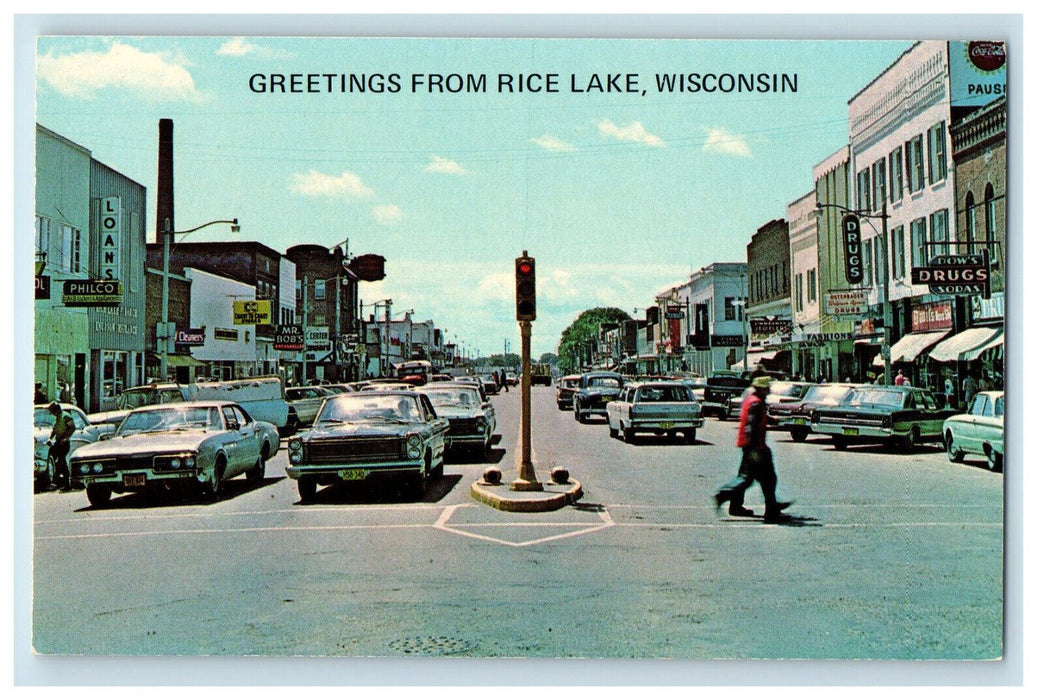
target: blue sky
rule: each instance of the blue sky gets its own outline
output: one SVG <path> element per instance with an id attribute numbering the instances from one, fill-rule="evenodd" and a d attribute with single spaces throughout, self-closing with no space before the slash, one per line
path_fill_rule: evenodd
<path id="1" fill-rule="evenodd" d="M 513 259 L 525 249 L 538 260 L 538 319 L 534 324 L 533 354 L 556 350 L 561 332 L 587 307 L 616 306 L 630 312 L 650 305 L 656 293 L 686 280 L 690 272 L 715 261 L 742 261 L 751 234 L 812 188 L 812 167 L 847 141 L 847 101 L 910 46 L 908 41 L 739 41 L 568 39 L 348 39 L 248 37 L 39 37 L 37 42 L 37 122 L 90 149 L 95 158 L 148 187 L 148 231 L 154 231 L 158 121 L 174 119 L 176 227 L 185 229 L 216 218 L 239 217 L 242 240 L 257 240 L 279 251 L 301 242 L 335 245 L 347 239 L 352 254 L 377 253 L 387 257 L 387 279 L 361 286 L 364 303 L 391 297 L 396 314 L 412 308 L 417 319 L 432 319 L 460 343 L 483 355 L 520 347 L 513 306 Z M 796 93 L 659 92 L 657 74 L 784 74 L 798 78 Z M 251 91 L 252 74 L 377 74 L 400 90 L 281 94 Z M 557 90 L 506 94 L 498 90 L 498 74 L 557 75 Z M 428 89 L 430 75 L 484 78 L 484 91 L 439 94 Z M 603 88 L 615 74 L 634 74 L 635 93 L 587 91 L 592 75 Z M 191 235 L 194 241 L 229 239 L 228 229 L 216 226 Z"/>

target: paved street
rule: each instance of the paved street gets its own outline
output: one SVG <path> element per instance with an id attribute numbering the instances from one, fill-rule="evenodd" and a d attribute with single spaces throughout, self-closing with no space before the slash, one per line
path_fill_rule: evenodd
<path id="1" fill-rule="evenodd" d="M 764 525 L 757 519 L 718 518 L 710 494 L 736 470 L 735 423 L 709 419 L 694 445 L 646 436 L 630 444 L 610 439 L 604 420 L 579 424 L 554 406 L 552 388 L 534 387 L 534 449 L 538 476 L 561 464 L 584 486 L 584 496 L 576 505 L 545 514 L 504 513 L 472 501 L 469 488 L 488 464 L 476 461 L 452 462 L 419 503 L 394 494 L 322 489 L 314 504 L 300 505 L 295 484 L 285 477 L 286 450 L 268 463 L 265 483 L 257 488 L 233 480 L 218 502 L 118 496 L 105 508 L 90 508 L 83 493 L 35 495 L 34 644 L 39 653 L 263 655 L 677 658 L 995 659 L 1002 654 L 1003 475 L 990 472 L 982 462 L 953 465 L 936 445 L 907 454 L 874 446 L 837 451 L 823 439 L 794 444 L 785 433 L 772 433 L 782 499 L 795 501 L 783 526 Z M 502 440 L 487 461 L 499 463 L 507 481 L 513 478 L 519 419 L 518 390 L 494 397 Z M 760 514 L 762 501 L 755 485 L 746 503 Z"/>

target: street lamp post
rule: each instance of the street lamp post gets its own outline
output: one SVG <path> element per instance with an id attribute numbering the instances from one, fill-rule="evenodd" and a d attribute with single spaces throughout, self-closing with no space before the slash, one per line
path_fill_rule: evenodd
<path id="1" fill-rule="evenodd" d="M 890 288 L 890 276 L 888 230 L 887 198 L 884 191 L 880 191 L 882 211 L 878 214 L 870 210 L 851 209 L 843 205 L 816 202 L 816 209 L 836 208 L 864 219 L 881 219 L 882 230 L 878 231 L 871 225 L 872 229 L 882 238 L 881 251 L 883 275 L 882 286 L 883 321 L 883 332 L 881 353 L 884 364 L 884 384 L 891 384 L 892 379 L 891 370 L 891 346 L 890 339 L 891 327 Z M 871 270 L 870 275 L 873 280 L 873 274 Z"/>
<path id="2" fill-rule="evenodd" d="M 172 221 L 167 217 L 164 221 L 162 234 L 163 240 L 163 263 L 161 305 L 161 322 L 162 336 L 157 332 L 157 343 L 162 342 L 160 356 L 160 381 L 167 381 L 169 344 L 170 340 L 169 321 L 169 275 L 171 242 L 174 235 L 188 234 L 209 226 L 219 224 L 230 224 L 232 234 L 238 232 L 240 228 L 237 218 L 226 220 L 214 220 L 186 230 L 180 231 L 172 231 Z"/>

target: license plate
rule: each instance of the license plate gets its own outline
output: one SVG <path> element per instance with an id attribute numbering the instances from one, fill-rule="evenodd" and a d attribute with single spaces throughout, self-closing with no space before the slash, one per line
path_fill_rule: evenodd
<path id="1" fill-rule="evenodd" d="M 674 427 L 674 423 L 672 422 L 661 422 L 658 426 L 662 429 L 670 429 Z"/>
<path id="2" fill-rule="evenodd" d="M 792 421 L 793 424 L 798 425 L 805 425 L 808 421 L 804 418 L 794 418 Z"/>
<path id="3" fill-rule="evenodd" d="M 125 474 L 123 477 L 123 485 L 126 487 L 144 487 L 146 484 L 146 474 Z"/>
<path id="4" fill-rule="evenodd" d="M 852 428 L 844 428 L 842 433 L 846 436 L 858 436 L 858 429 Z"/>
<path id="5" fill-rule="evenodd" d="M 611 401 L 611 397 L 607 396 L 602 396 L 599 400 L 603 403 L 607 403 Z"/>
<path id="6" fill-rule="evenodd" d="M 339 476 L 342 480 L 351 481 L 363 480 L 366 476 L 366 471 L 363 469 L 347 469 L 339 471 Z"/>

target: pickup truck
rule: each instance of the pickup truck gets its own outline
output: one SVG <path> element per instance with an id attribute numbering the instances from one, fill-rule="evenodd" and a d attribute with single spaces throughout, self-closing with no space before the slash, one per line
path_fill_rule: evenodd
<path id="1" fill-rule="evenodd" d="M 271 423 L 276 426 L 281 434 L 289 434 L 295 431 L 299 423 L 295 410 L 286 400 L 281 378 L 277 377 L 256 377 L 229 381 L 199 382 L 191 384 L 165 383 L 155 383 L 127 389 L 119 396 L 116 410 L 92 414 L 88 417 L 92 424 L 105 424 L 118 426 L 130 411 L 138 407 L 178 402 L 204 400 L 223 400 L 238 403 L 253 419 Z"/>
<path id="2" fill-rule="evenodd" d="M 622 435 L 625 442 L 630 442 L 637 432 L 649 432 L 659 435 L 673 436 L 680 433 L 689 445 L 695 442 L 696 430 L 704 424 L 700 405 L 689 387 L 678 381 L 654 381 L 627 385 L 621 395 L 607 404 L 607 417 L 610 438 Z"/>

